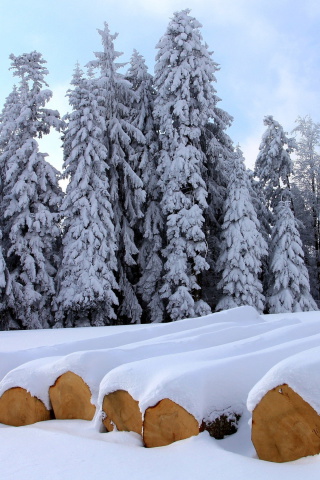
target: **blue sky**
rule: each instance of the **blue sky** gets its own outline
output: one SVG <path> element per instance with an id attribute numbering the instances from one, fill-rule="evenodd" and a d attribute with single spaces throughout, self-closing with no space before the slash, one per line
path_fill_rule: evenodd
<path id="1" fill-rule="evenodd" d="M 1 108 L 14 83 L 8 58 L 10 53 L 17 55 L 34 50 L 40 51 L 48 62 L 47 66 L 49 70 L 48 83 L 54 94 L 51 106 L 64 114 L 68 108 L 65 93 L 69 85 L 75 63 L 85 64 L 94 57 L 93 52 L 101 50 L 100 37 L 96 30 L 103 27 L 104 20 L 108 23 L 111 31 L 120 33 L 115 43 L 117 50 L 124 52 L 121 61 L 128 61 L 134 47 L 145 57 L 151 73 L 154 67 L 155 45 L 164 33 L 172 13 L 177 10 L 191 7 L 192 13 L 203 25 L 202 34 L 221 69 L 217 74 L 216 88 L 221 101 L 219 105 L 234 117 L 234 124 L 228 132 L 235 143 L 240 143 L 249 166 L 253 165 L 264 129 L 262 117 L 271 113 L 289 133 L 294 127 L 297 116 L 310 115 L 314 121 L 320 122 L 320 0 L 40 0 L 0 0 L 1 27 L 0 32 L 0 102 Z M 58 135 L 51 135 L 40 148 L 49 153 L 51 162 L 61 170 L 62 156 Z"/>

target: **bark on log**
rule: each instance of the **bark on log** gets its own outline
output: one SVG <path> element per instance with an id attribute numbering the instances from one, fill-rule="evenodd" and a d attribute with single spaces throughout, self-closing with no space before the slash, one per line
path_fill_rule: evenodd
<path id="1" fill-rule="evenodd" d="M 147 409 L 144 416 L 143 431 L 143 439 L 146 447 L 156 447 L 168 445 L 176 441 L 185 439 L 199 434 L 199 425 L 197 420 L 188 412 L 182 407 L 169 399 L 165 398 L 156 405 Z"/>
<path id="2" fill-rule="evenodd" d="M 114 430 L 114 424 L 118 431 L 132 431 L 142 435 L 142 415 L 137 401 L 126 391 L 122 390 L 119 390 L 108 394 L 104 397 L 102 409 L 106 416 L 103 420 L 103 423 L 109 432 Z"/>
<path id="3" fill-rule="evenodd" d="M 51 416 L 51 412 L 46 408 L 42 401 L 32 395 L 23 388 L 17 387 L 6 390 L 0 398 L 0 423 L 13 426 L 21 426 L 33 424 L 40 421 L 50 420 Z"/>
<path id="4" fill-rule="evenodd" d="M 207 430 L 211 437 L 219 440 L 236 433 L 238 429 L 238 424 L 241 417 L 240 413 L 227 414 L 223 413 L 212 421 L 203 421 L 201 427 L 201 431 Z"/>
<path id="5" fill-rule="evenodd" d="M 253 411 L 252 422 L 252 441 L 260 459 L 275 462 L 283 462 L 292 461 L 305 456 L 320 454 L 320 417 L 314 409 L 286 384 L 283 384 L 269 391 L 262 399 Z"/>
<path id="6" fill-rule="evenodd" d="M 95 413 L 96 408 L 91 402 L 91 390 L 81 377 L 70 371 L 69 371 L 58 377 L 54 385 L 50 387 L 49 394 L 55 416 L 58 419 L 75 419 L 92 420 Z"/>

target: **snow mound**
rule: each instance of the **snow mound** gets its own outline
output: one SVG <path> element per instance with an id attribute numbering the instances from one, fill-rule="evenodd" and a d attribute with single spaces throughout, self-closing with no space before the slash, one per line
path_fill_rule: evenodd
<path id="1" fill-rule="evenodd" d="M 308 403 L 312 406 L 317 413 L 320 414 L 320 378 L 319 374 L 320 366 L 320 347 L 316 347 L 305 350 L 297 354 L 288 357 L 277 364 L 264 375 L 252 389 L 249 393 L 247 401 L 247 408 L 251 413 L 267 392 L 276 387 L 283 384 L 287 384 Z"/>
<path id="2" fill-rule="evenodd" d="M 297 324 L 264 332 L 259 335 L 243 339 L 219 346 L 171 355 L 161 356 L 124 364 L 110 371 L 101 381 L 98 405 L 101 410 L 104 395 L 117 390 L 127 390 L 135 400 L 139 401 L 139 407 L 143 414 L 147 408 L 155 405 L 164 398 L 168 398 L 183 407 L 200 422 L 206 418 L 212 418 L 213 412 L 217 415 L 231 408 L 240 413 L 244 410 L 248 393 L 254 385 L 272 366 L 289 356 L 320 344 L 320 327 L 319 322 L 311 321 L 304 324 Z M 270 323 L 264 325 L 271 327 Z"/>

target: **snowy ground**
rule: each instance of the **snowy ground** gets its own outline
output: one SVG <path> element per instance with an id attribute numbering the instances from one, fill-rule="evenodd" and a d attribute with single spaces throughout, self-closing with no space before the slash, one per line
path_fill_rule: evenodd
<path id="1" fill-rule="evenodd" d="M 224 406 L 223 402 L 242 405 L 244 413 L 237 433 L 223 440 L 214 440 L 206 432 L 163 448 L 145 449 L 138 434 L 121 432 L 101 433 L 96 421 L 54 420 L 17 428 L 0 425 L 0 478 L 6 480 L 72 480 L 111 478 L 118 479 L 187 480 L 215 478 L 219 480 L 265 479 L 276 478 L 295 480 L 303 478 L 318 478 L 320 471 L 320 456 L 309 457 L 285 464 L 275 464 L 259 460 L 250 439 L 250 414 L 246 408 L 246 399 L 252 387 L 264 376 L 264 380 L 251 392 L 250 408 L 263 391 L 276 383 L 277 379 L 295 381 L 300 394 L 306 396 L 316 409 L 320 409 L 320 401 L 314 398 L 319 392 L 317 361 L 320 342 L 320 312 L 281 315 L 260 316 L 250 307 L 241 308 L 197 319 L 191 319 L 164 325 L 135 326 L 13 332 L 0 332 L 0 376 L 2 388 L 15 382 L 37 390 L 39 396 L 44 396 L 52 375 L 72 366 L 85 374 L 94 389 L 97 382 L 107 373 L 101 384 L 106 392 L 116 384 L 128 388 L 140 402 L 142 409 L 161 394 L 183 401 L 197 415 L 203 415 L 215 403 L 218 409 Z M 94 350 L 101 358 L 112 355 L 112 362 L 94 374 L 89 370 L 94 363 Z M 33 374 L 40 364 L 43 370 Z M 97 392 L 93 402 L 99 405 Z"/>

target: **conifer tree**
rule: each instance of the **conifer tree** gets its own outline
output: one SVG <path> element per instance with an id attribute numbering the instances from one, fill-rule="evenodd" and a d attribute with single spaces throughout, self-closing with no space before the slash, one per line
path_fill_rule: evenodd
<path id="1" fill-rule="evenodd" d="M 320 123 L 316 123 L 308 116 L 303 118 L 299 116 L 296 122 L 297 126 L 293 131 L 297 136 L 298 149 L 294 166 L 294 177 L 295 193 L 294 197 L 295 213 L 296 218 L 300 221 L 301 228 L 299 228 L 305 251 L 305 257 L 308 268 L 310 278 L 311 290 L 314 298 L 320 301 Z"/>
<path id="2" fill-rule="evenodd" d="M 4 214 L 4 195 L 3 188 L 5 173 L 5 168 L 6 162 L 14 153 L 16 145 L 15 141 L 16 129 L 16 120 L 19 116 L 21 107 L 18 89 L 15 85 L 12 91 L 7 98 L 0 116 L 0 153 L 1 157 L 0 170 L 0 227 L 4 228 L 5 223 Z M 0 329 L 1 330 L 19 328 L 19 324 L 13 320 L 9 305 L 12 301 L 12 294 L 11 283 L 4 255 L 3 236 L 0 228 Z"/>
<path id="3" fill-rule="evenodd" d="M 255 165 L 255 174 L 259 180 L 264 192 L 268 207 L 272 209 L 276 206 L 281 198 L 283 187 L 290 191 L 290 179 L 293 169 L 293 163 L 291 159 L 290 154 L 295 150 L 296 146 L 295 139 L 287 137 L 281 125 L 270 114 L 264 118 L 264 123 L 267 127 L 266 131 L 263 135 Z"/>
<path id="4" fill-rule="evenodd" d="M 96 81 L 98 99 L 105 121 L 104 142 L 108 152 L 106 162 L 109 168 L 108 175 L 110 190 L 110 201 L 113 207 L 117 249 L 117 274 L 119 306 L 116 313 L 119 323 L 137 323 L 141 322 L 142 309 L 137 294 L 137 286 L 138 280 L 136 272 L 138 249 L 136 244 L 135 231 L 137 224 L 143 216 L 142 208 L 145 200 L 145 193 L 142 180 L 135 171 L 135 154 L 132 144 L 144 144 L 145 140 L 141 130 L 129 122 L 130 107 L 134 99 L 134 94 L 130 82 L 117 72 L 118 68 L 124 65 L 116 63 L 116 59 L 122 54 L 115 51 L 113 42 L 117 35 L 111 35 L 107 23 L 103 30 L 99 30 L 102 39 L 103 51 L 95 53 L 96 60 L 89 62 L 90 66 L 100 69 L 100 74 Z"/>
<path id="5" fill-rule="evenodd" d="M 146 200 L 143 212 L 145 216 L 139 221 L 140 233 L 138 263 L 140 268 L 139 291 L 147 310 L 146 320 L 153 322 L 162 322 L 164 317 L 164 303 L 159 292 L 163 273 L 163 261 L 161 252 L 163 244 L 163 218 L 160 206 L 160 193 L 158 184 L 157 161 L 157 156 L 159 148 L 158 133 L 153 114 L 153 108 L 155 93 L 152 76 L 148 72 L 144 59 L 138 52 L 134 50 L 126 77 L 130 82 L 135 93 L 134 100 L 130 108 L 129 121 L 143 133 L 145 140 L 144 144 L 134 142 L 136 171 L 143 181 L 146 194 Z"/>
<path id="6" fill-rule="evenodd" d="M 157 45 L 158 51 L 155 70 L 155 86 L 157 93 L 155 104 L 155 118 L 159 125 L 161 148 L 159 158 L 158 172 L 160 176 L 161 206 L 165 221 L 166 238 L 164 283 L 161 292 L 163 297 L 167 302 L 167 313 L 172 320 L 209 313 L 210 309 L 207 303 L 203 301 L 200 290 L 200 276 L 209 266 L 206 260 L 207 247 L 204 230 L 204 213 L 207 207 L 207 187 L 204 179 L 205 163 L 205 156 L 201 146 L 201 134 L 210 120 L 216 118 L 216 104 L 218 100 L 212 84 L 215 79 L 216 66 L 200 34 L 200 23 L 189 15 L 189 9 L 174 14 L 165 34 Z"/>
<path id="7" fill-rule="evenodd" d="M 14 147 L 15 126 L 15 122 L 19 115 L 21 107 L 20 102 L 20 98 L 18 90 L 15 84 L 13 89 L 6 99 L 4 106 L 0 115 L 0 152 L 2 155 L 5 151 L 7 156 L 2 159 L 1 168 L 1 178 L 3 178 L 4 174 L 3 170 L 4 160 L 10 155 L 9 150 L 10 147 Z"/>
<path id="8" fill-rule="evenodd" d="M 1 122 L 1 154 L 0 159 L 3 175 L 3 248 L 12 287 L 9 303 L 13 318 L 21 328 L 37 328 L 48 327 L 52 322 L 51 302 L 55 291 L 54 281 L 57 261 L 57 240 L 60 234 L 58 210 L 61 202 L 62 194 L 57 182 L 58 173 L 45 159 L 46 154 L 39 152 L 37 138 L 49 133 L 51 126 L 60 131 L 62 124 L 58 112 L 44 107 L 52 95 L 52 91 L 42 88 L 47 85 L 44 76 L 48 73 L 40 53 L 34 51 L 20 56 L 11 55 L 13 74 L 21 79 L 19 89 L 13 91 L 14 101 L 7 102 L 5 115 L 7 120 Z"/>
<path id="9" fill-rule="evenodd" d="M 270 284 L 267 298 L 267 302 L 269 309 L 269 313 L 279 313 L 317 310 L 317 306 L 310 294 L 309 276 L 304 261 L 304 254 L 302 249 L 302 245 L 295 218 L 292 210 L 290 201 L 281 201 L 276 209 L 275 223 L 272 233 L 271 245 L 269 262 L 270 266 Z"/>
<path id="10" fill-rule="evenodd" d="M 64 136 L 66 147 L 66 155 L 64 163 L 64 177 L 70 178 L 61 210 L 63 218 L 63 252 L 61 265 L 58 273 L 59 287 L 57 302 L 57 325 L 72 326 L 97 326 L 111 323 L 115 319 L 114 306 L 118 303 L 115 291 L 117 286 L 114 274 L 117 267 L 115 254 L 116 248 L 112 209 L 110 199 L 106 160 L 108 152 L 103 142 L 105 121 L 100 111 L 95 90 L 97 87 L 90 77 L 85 79 L 78 65 L 75 70 L 72 82 L 74 89 L 68 92 L 69 100 L 73 110 L 68 116 L 68 128 Z"/>
<path id="11" fill-rule="evenodd" d="M 231 139 L 225 132 L 226 128 L 231 125 L 232 117 L 216 106 L 214 110 L 215 116 L 205 127 L 201 136 L 201 147 L 205 155 L 205 160 L 203 176 L 207 187 L 208 195 L 207 199 L 208 207 L 204 212 L 204 216 L 205 220 L 204 227 L 207 245 L 207 254 L 206 259 L 210 267 L 208 270 L 204 270 L 201 275 L 201 285 L 203 297 L 213 309 L 216 305 L 218 300 L 219 294 L 217 286 L 221 278 L 219 273 L 216 269 L 216 264 L 219 253 L 219 242 L 223 220 L 223 209 L 226 197 L 228 178 L 230 166 L 230 162 L 233 157 L 234 148 Z"/>
<path id="12" fill-rule="evenodd" d="M 10 316 L 9 303 L 10 296 L 11 292 L 11 284 L 7 269 L 5 260 L 3 256 L 2 245 L 2 233 L 0 229 L 0 330 L 7 330 L 15 327 L 17 325 L 12 320 Z"/>
<path id="13" fill-rule="evenodd" d="M 221 239 L 221 251 L 216 268 L 222 272 L 222 278 L 218 285 L 222 292 L 222 296 L 215 310 L 223 310 L 243 305 L 250 305 L 255 307 L 258 311 L 262 312 L 264 308 L 264 297 L 262 293 L 262 285 L 260 279 L 262 258 L 267 255 L 267 245 L 260 231 L 260 226 L 249 191 L 249 179 L 244 164 L 242 153 L 239 149 L 235 154 L 230 173 Z"/>
<path id="14" fill-rule="evenodd" d="M 0 330 L 5 330 L 7 327 L 6 323 L 6 318 L 3 314 L 6 308 L 6 297 L 5 293 L 6 285 L 6 265 L 3 257 L 2 250 L 2 246 L 0 243 Z M 0 241 L 1 243 L 2 235 L 1 230 L 0 232 Z"/>

